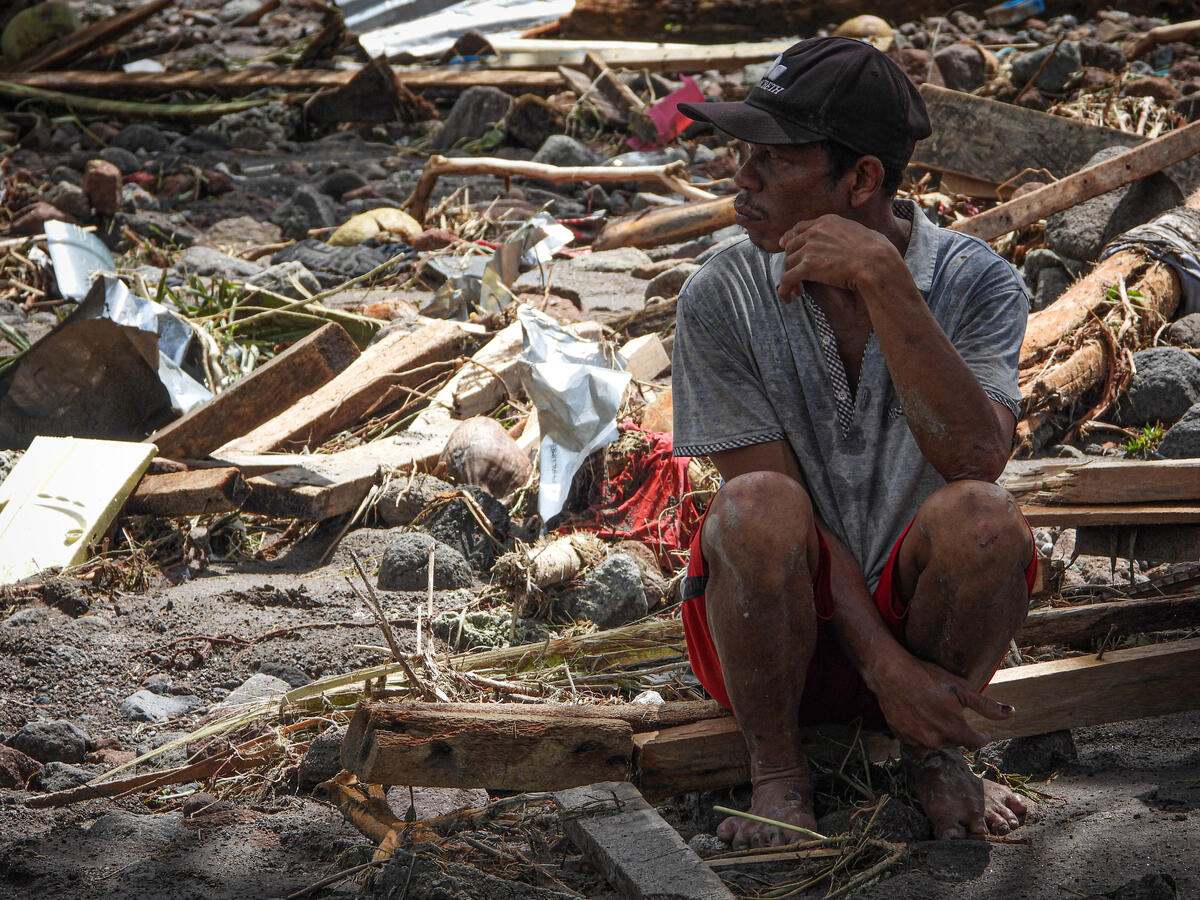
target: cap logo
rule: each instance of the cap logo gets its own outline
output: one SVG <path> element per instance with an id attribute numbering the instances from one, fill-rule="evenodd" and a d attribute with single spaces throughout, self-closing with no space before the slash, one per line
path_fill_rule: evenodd
<path id="1" fill-rule="evenodd" d="M 787 71 L 788 67 L 781 62 L 783 55 L 779 55 L 774 61 L 770 69 L 764 78 L 760 80 L 758 88 L 773 94 L 783 93 L 784 87 L 777 83 L 778 79 L 782 77 Z"/>

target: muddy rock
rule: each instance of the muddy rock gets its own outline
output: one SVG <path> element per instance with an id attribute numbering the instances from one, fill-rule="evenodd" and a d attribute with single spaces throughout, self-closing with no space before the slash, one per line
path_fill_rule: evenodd
<path id="1" fill-rule="evenodd" d="M 31 757 L 11 746 L 0 745 L 0 789 L 23 790 L 31 776 L 41 768 L 41 764 Z"/>
<path id="2" fill-rule="evenodd" d="M 143 123 L 132 123 L 124 127 L 109 140 L 110 145 L 135 153 L 144 152 L 158 152 L 168 149 L 169 142 L 159 129 L 151 125 Z"/>
<path id="3" fill-rule="evenodd" d="M 270 221 L 280 227 L 284 237 L 302 239 L 307 237 L 307 233 L 310 229 L 335 227 L 338 223 L 334 201 L 311 185 L 300 185 L 290 197 L 280 205 L 270 217 Z"/>
<path id="4" fill-rule="evenodd" d="M 289 261 L 270 266 L 246 280 L 246 285 L 259 286 L 292 299 L 302 299 L 302 295 L 293 282 L 297 282 L 311 295 L 321 292 L 321 282 L 299 261 Z"/>
<path id="5" fill-rule="evenodd" d="M 98 154 L 100 158 L 115 165 L 123 175 L 129 175 L 139 170 L 141 166 L 136 156 L 130 151 L 120 147 L 110 145 L 102 150 Z"/>
<path id="6" fill-rule="evenodd" d="M 49 203 L 44 201 L 38 201 L 21 209 L 13 219 L 10 232 L 15 235 L 33 235 L 43 233 L 46 221 L 63 221 L 75 224 L 79 224 L 78 220 Z"/>
<path id="7" fill-rule="evenodd" d="M 83 180 L 83 189 L 96 212 L 102 215 L 112 215 L 120 208 L 122 180 L 121 173 L 117 166 L 106 160 L 97 158 L 88 161 L 85 166 Z"/>
<path id="8" fill-rule="evenodd" d="M 1056 267 L 1050 267 L 1042 270 L 1038 275 L 1036 286 L 1032 300 L 1032 310 L 1037 311 L 1045 308 L 1058 299 L 1074 280 L 1064 268 Z"/>
<path id="9" fill-rule="evenodd" d="M 352 169 L 340 168 L 333 171 L 322 179 L 319 188 L 323 193 L 336 198 L 340 198 L 348 192 L 366 186 L 367 182 L 360 173 Z"/>
<path id="10" fill-rule="evenodd" d="M 60 181 L 44 194 L 44 200 L 65 213 L 82 222 L 90 220 L 91 216 L 91 205 L 86 194 L 80 186 L 68 181 Z"/>
<path id="11" fill-rule="evenodd" d="M 259 673 L 273 677 L 282 681 L 292 688 L 299 688 L 311 683 L 314 680 L 298 667 L 273 660 L 263 660 L 258 667 Z"/>
<path id="12" fill-rule="evenodd" d="M 59 762 L 76 763 L 82 762 L 89 745 L 89 736 L 74 723 L 64 720 L 53 720 L 27 723 L 4 742 L 40 763 Z"/>
<path id="13" fill-rule="evenodd" d="M 575 138 L 560 134 L 549 136 L 534 155 L 533 162 L 565 167 L 578 166 L 593 166 L 602 164 L 606 159 Z"/>
<path id="14" fill-rule="evenodd" d="M 443 480 L 427 474 L 418 474 L 413 478 L 396 478 L 391 480 L 376 503 L 375 510 L 384 523 L 392 527 L 409 525 L 417 515 L 429 505 L 437 494 L 454 490 L 453 486 Z"/>
<path id="15" fill-rule="evenodd" d="M 1092 38 L 1088 38 L 1081 40 L 1079 45 L 1081 61 L 1085 66 L 1114 71 L 1122 69 L 1126 62 L 1125 55 L 1118 46 Z"/>
<path id="16" fill-rule="evenodd" d="M 1020 775 L 1045 775 L 1077 761 L 1078 755 L 1070 730 L 1061 730 L 1045 734 L 1011 739 L 987 746 L 983 754 L 985 759 L 1004 773 Z"/>
<path id="17" fill-rule="evenodd" d="M 160 695 L 147 690 L 139 690 L 120 703 L 120 710 L 128 720 L 140 722 L 163 723 L 175 717 L 182 715 L 198 707 L 201 701 L 197 697 L 185 695 L 178 696 L 170 695 Z"/>
<path id="18" fill-rule="evenodd" d="M 1173 423 L 1200 401 L 1200 363 L 1188 352 L 1176 347 L 1155 347 L 1134 354 L 1133 359 L 1136 373 L 1118 404 L 1117 417 L 1121 424 L 1135 427 L 1156 422 Z"/>
<path id="19" fill-rule="evenodd" d="M 458 550 L 425 534 L 410 533 L 400 535 L 390 543 L 384 553 L 379 572 L 377 584 L 381 590 L 393 590 L 422 591 L 427 589 L 429 548 L 434 546 L 434 587 L 441 590 L 470 587 L 475 581 L 469 564 Z"/>
<path id="20" fill-rule="evenodd" d="M 558 600 L 555 607 L 569 619 L 588 619 L 603 628 L 617 627 L 645 616 L 649 609 L 643 585 L 641 569 L 633 558 L 626 553 L 612 552 L 607 559 L 585 576 L 583 584 L 566 592 Z"/>
<path id="21" fill-rule="evenodd" d="M 1200 313 L 1192 313 L 1178 319 L 1170 324 L 1164 333 L 1164 337 L 1173 344 L 1183 347 L 1194 348 L 1200 348 Z"/>
<path id="22" fill-rule="evenodd" d="M 45 792 L 55 792 L 70 789 L 85 784 L 99 773 L 61 762 L 50 762 L 45 765 L 29 779 L 29 787 L 35 790 Z"/>
<path id="23" fill-rule="evenodd" d="M 434 141 L 434 150 L 447 150 L 455 147 L 460 142 L 478 139 L 500 122 L 507 113 L 512 101 L 509 95 L 499 88 L 488 86 L 475 86 L 467 89 L 461 94 L 446 118 L 444 127 Z"/>
<path id="24" fill-rule="evenodd" d="M 258 10 L 262 4 L 257 0 L 229 0 L 220 7 L 217 16 L 221 22 L 232 23 Z"/>
<path id="25" fill-rule="evenodd" d="M 487 534 L 463 500 L 457 499 L 449 501 L 420 521 L 421 530 L 458 551 L 477 571 L 488 572 L 496 558 L 504 549 L 502 545 L 508 540 L 511 524 L 507 509 L 485 489 L 472 485 L 464 485 L 459 489 L 470 494 L 489 522 L 494 539 Z"/>
<path id="26" fill-rule="evenodd" d="M 13 629 L 41 625 L 48 617 L 48 608 L 40 604 L 24 607 L 15 611 L 0 623 L 0 627 Z"/>
<path id="27" fill-rule="evenodd" d="M 937 52 L 934 56 L 934 60 L 946 87 L 958 91 L 969 92 L 983 85 L 988 77 L 987 64 L 983 54 L 977 46 L 965 43 L 955 43 Z"/>
<path id="28" fill-rule="evenodd" d="M 456 242 L 459 238 L 455 233 L 447 229 L 430 229 L 417 236 L 412 243 L 413 248 L 421 253 L 445 248 Z"/>
<path id="29" fill-rule="evenodd" d="M 48 605 L 58 609 L 74 618 L 85 614 L 90 610 L 91 600 L 88 583 L 75 579 L 57 576 L 48 579 L 43 583 L 42 600 Z"/>
<path id="30" fill-rule="evenodd" d="M 301 791 L 310 792 L 319 784 L 337 774 L 342 768 L 340 760 L 340 749 L 347 730 L 346 726 L 335 726 L 327 729 L 312 740 L 308 750 L 299 765 L 298 776 L 298 784 Z"/>
<path id="31" fill-rule="evenodd" d="M 160 210 L 160 203 L 155 196 L 137 184 L 129 183 L 122 186 L 122 199 L 121 208 L 128 212 L 151 210 Z"/>
<path id="32" fill-rule="evenodd" d="M 1168 429 L 1157 449 L 1158 453 L 1165 458 L 1193 458 L 1200 457 L 1200 403 L 1193 406 L 1173 425 Z"/>
<path id="33" fill-rule="evenodd" d="M 609 250 L 594 252 L 585 256 L 570 260 L 570 268 L 579 271 L 606 273 L 626 273 L 639 266 L 648 264 L 652 261 L 645 252 L 637 248 L 625 247 Z"/>
<path id="34" fill-rule="evenodd" d="M 519 145 L 534 151 L 538 150 L 550 136 L 561 133 L 565 126 L 564 116 L 561 112 L 545 100 L 533 94 L 525 94 L 515 100 L 507 119 L 506 130 L 510 139 Z"/>
<path id="35" fill-rule="evenodd" d="M 1179 89 L 1172 84 L 1167 78 L 1152 75 L 1133 79 L 1125 83 L 1122 89 L 1122 94 L 1126 96 L 1145 97 L 1151 97 L 1164 102 L 1178 100 L 1182 95 Z"/>
<path id="36" fill-rule="evenodd" d="M 650 279 L 646 287 L 645 298 L 662 297 L 669 298 L 677 296 L 688 277 L 701 267 L 693 263 L 685 262 L 668 269 Z"/>
<path id="37" fill-rule="evenodd" d="M 1019 86 L 1023 86 L 1037 75 L 1035 86 L 1041 91 L 1052 94 L 1058 94 L 1065 91 L 1071 78 L 1082 66 L 1080 47 L 1078 41 L 1063 41 L 1056 51 L 1053 45 L 1043 47 L 1016 57 L 1012 64 L 1012 82 Z M 1050 55 L 1054 54 L 1038 76 L 1038 70 Z"/>
<path id="38" fill-rule="evenodd" d="M 210 247 L 194 246 L 184 249 L 174 267 L 181 274 L 189 273 L 202 277 L 218 276 L 238 280 L 251 277 L 263 271 L 264 267 L 259 263 L 228 255 Z"/>

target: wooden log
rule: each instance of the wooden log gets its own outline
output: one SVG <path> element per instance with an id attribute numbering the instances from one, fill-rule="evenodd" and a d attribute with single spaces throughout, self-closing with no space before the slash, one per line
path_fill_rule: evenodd
<path id="1" fill-rule="evenodd" d="M 1085 506 L 1022 506 L 1022 513 L 1031 526 L 1038 527 L 1058 526 L 1079 527 L 1090 525 L 1159 525 L 1196 523 L 1200 522 L 1200 504 L 1123 504 L 1119 505 Z"/>
<path id="2" fill-rule="evenodd" d="M 648 210 L 637 214 L 610 220 L 593 243 L 594 250 L 603 250 L 626 246 L 650 248 L 699 237 L 735 223 L 734 199 L 730 196 L 678 206 Z"/>
<path id="3" fill-rule="evenodd" d="M 554 797 L 563 830 L 584 856 L 623 896 L 635 900 L 732 900 L 733 896 L 720 878 L 705 865 L 679 834 L 646 801 L 633 785 L 627 782 L 605 782 L 557 792 Z"/>
<path id="4" fill-rule="evenodd" d="M 370 720 L 350 729 L 360 740 L 343 740 L 342 765 L 364 782 L 439 787 L 468 786 L 510 790 L 553 790 L 610 780 L 627 780 L 632 752 L 632 727 L 621 719 L 566 715 L 542 718 L 534 709 L 494 703 L 494 711 L 429 712 L 410 707 L 402 717 L 387 723 L 393 727 L 384 730 Z M 360 703 L 353 720 L 370 714 Z"/>
<path id="5" fill-rule="evenodd" d="M 1185 525 L 1156 523 L 1147 525 L 1129 525 L 1079 526 L 1076 535 L 1076 551 L 1089 555 L 1101 555 L 1153 562 L 1182 562 L 1200 559 L 1200 524 Z"/>
<path id="6" fill-rule="evenodd" d="M 79 29 L 53 42 L 39 51 L 5 68 L 10 71 L 35 72 L 68 64 L 101 45 L 131 31 L 144 21 L 166 7 L 172 4 L 175 0 L 152 0 L 146 3 Z"/>
<path id="7" fill-rule="evenodd" d="M 1200 151 L 1200 121 L 1166 133 L 1153 140 L 1077 172 L 1052 184 L 1036 189 L 970 218 L 955 222 L 950 228 L 988 241 L 1011 231 L 1032 224 L 1047 216 L 1155 173 Z"/>
<path id="8" fill-rule="evenodd" d="M 336 323 L 329 323 L 294 344 L 209 401 L 151 435 L 147 441 L 156 445 L 161 455 L 174 458 L 199 459 L 284 411 L 346 369 L 359 355 L 359 350 L 348 333 Z"/>
<path id="9" fill-rule="evenodd" d="M 206 515 L 238 509 L 251 491 L 240 471 L 233 467 L 213 467 L 179 472 L 144 476 L 121 510 L 124 515 L 148 514 L 166 518 Z"/>
<path id="10" fill-rule="evenodd" d="M 368 347 L 355 361 L 324 385 L 289 408 L 223 448 L 229 452 L 260 453 L 272 450 L 311 449 L 332 435 L 370 415 L 384 412 L 397 403 L 411 398 L 414 391 L 451 369 L 449 361 L 461 353 L 465 345 L 465 332 L 449 323 L 441 322 L 426 325 L 411 333 L 397 332 Z"/>
<path id="11" fill-rule="evenodd" d="M 490 36 L 489 41 L 498 54 L 489 60 L 490 67 L 534 69 L 571 67 L 577 69 L 585 66 L 585 55 L 593 53 L 610 67 L 645 71 L 678 72 L 731 71 L 758 62 L 770 61 L 786 50 L 794 41 L 746 41 L 729 44 L 711 44 L 665 43 L 645 41 L 580 41 L 542 38 L 512 39 Z"/>
<path id="12" fill-rule="evenodd" d="M 1016 708 L 1015 716 L 998 723 L 967 712 L 972 724 L 995 740 L 1185 711 L 1200 708 L 1200 638 L 1107 652 L 1102 657 L 1086 656 L 1000 670 L 985 693 Z M 714 789 L 748 781 L 748 760 L 742 736 L 732 719 L 721 719 L 635 736 L 636 781 L 647 796 L 667 796 L 691 790 Z M 895 748 L 882 741 L 882 735 L 866 734 L 868 756 L 880 760 Z"/>
<path id="13" fill-rule="evenodd" d="M 1200 625 L 1200 595 L 1190 595 L 1105 602 L 1069 607 L 1033 610 L 1029 613 L 1017 636 L 1018 645 L 1025 647 L 1052 644 L 1078 645 L 1104 638 L 1195 627 Z"/>
<path id="14" fill-rule="evenodd" d="M 1099 459 L 1086 460 L 1038 460 L 1020 465 L 1009 464 L 999 482 L 1023 505 L 1071 504 L 1084 505 L 1200 500 L 1200 459 L 1133 460 Z"/>

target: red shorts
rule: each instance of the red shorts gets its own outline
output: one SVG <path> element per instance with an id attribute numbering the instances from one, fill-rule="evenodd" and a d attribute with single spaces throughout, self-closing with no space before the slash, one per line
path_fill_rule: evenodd
<path id="1" fill-rule="evenodd" d="M 808 668 L 799 713 L 801 725 L 811 725 L 831 723 L 844 724 L 860 717 L 865 727 L 878 730 L 886 729 L 886 723 L 875 696 L 867 687 L 853 664 L 841 649 L 828 624 L 836 605 L 830 586 L 830 554 L 824 538 L 818 529 L 819 547 L 818 565 L 813 575 L 813 597 L 818 623 L 816 647 Z M 701 550 L 702 527 L 697 529 L 691 543 L 689 568 L 683 586 L 682 619 L 691 668 L 709 695 L 727 708 L 731 708 L 716 650 L 709 631 L 704 593 L 709 571 Z M 910 522 L 893 546 L 873 596 L 882 619 L 896 638 L 902 642 L 908 606 L 901 596 L 895 570 L 901 545 L 911 526 Z M 1027 587 L 1032 592 L 1037 573 L 1037 553 L 1025 571 Z"/>

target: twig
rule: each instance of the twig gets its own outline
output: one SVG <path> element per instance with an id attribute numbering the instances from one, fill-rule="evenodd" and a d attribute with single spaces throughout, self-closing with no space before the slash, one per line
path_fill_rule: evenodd
<path id="1" fill-rule="evenodd" d="M 366 588 L 370 603 L 378 617 L 379 624 L 395 661 L 403 664 L 403 657 L 400 651 L 394 635 L 385 614 L 372 585 L 367 577 L 356 552 L 351 549 L 350 554 L 352 561 Z"/>
<path id="2" fill-rule="evenodd" d="M 721 806 L 713 805 L 713 811 L 737 817 L 744 818 L 761 823 L 797 832 L 817 841 L 825 841 L 831 839 L 812 830 L 799 826 L 741 811 L 735 810 Z"/>

